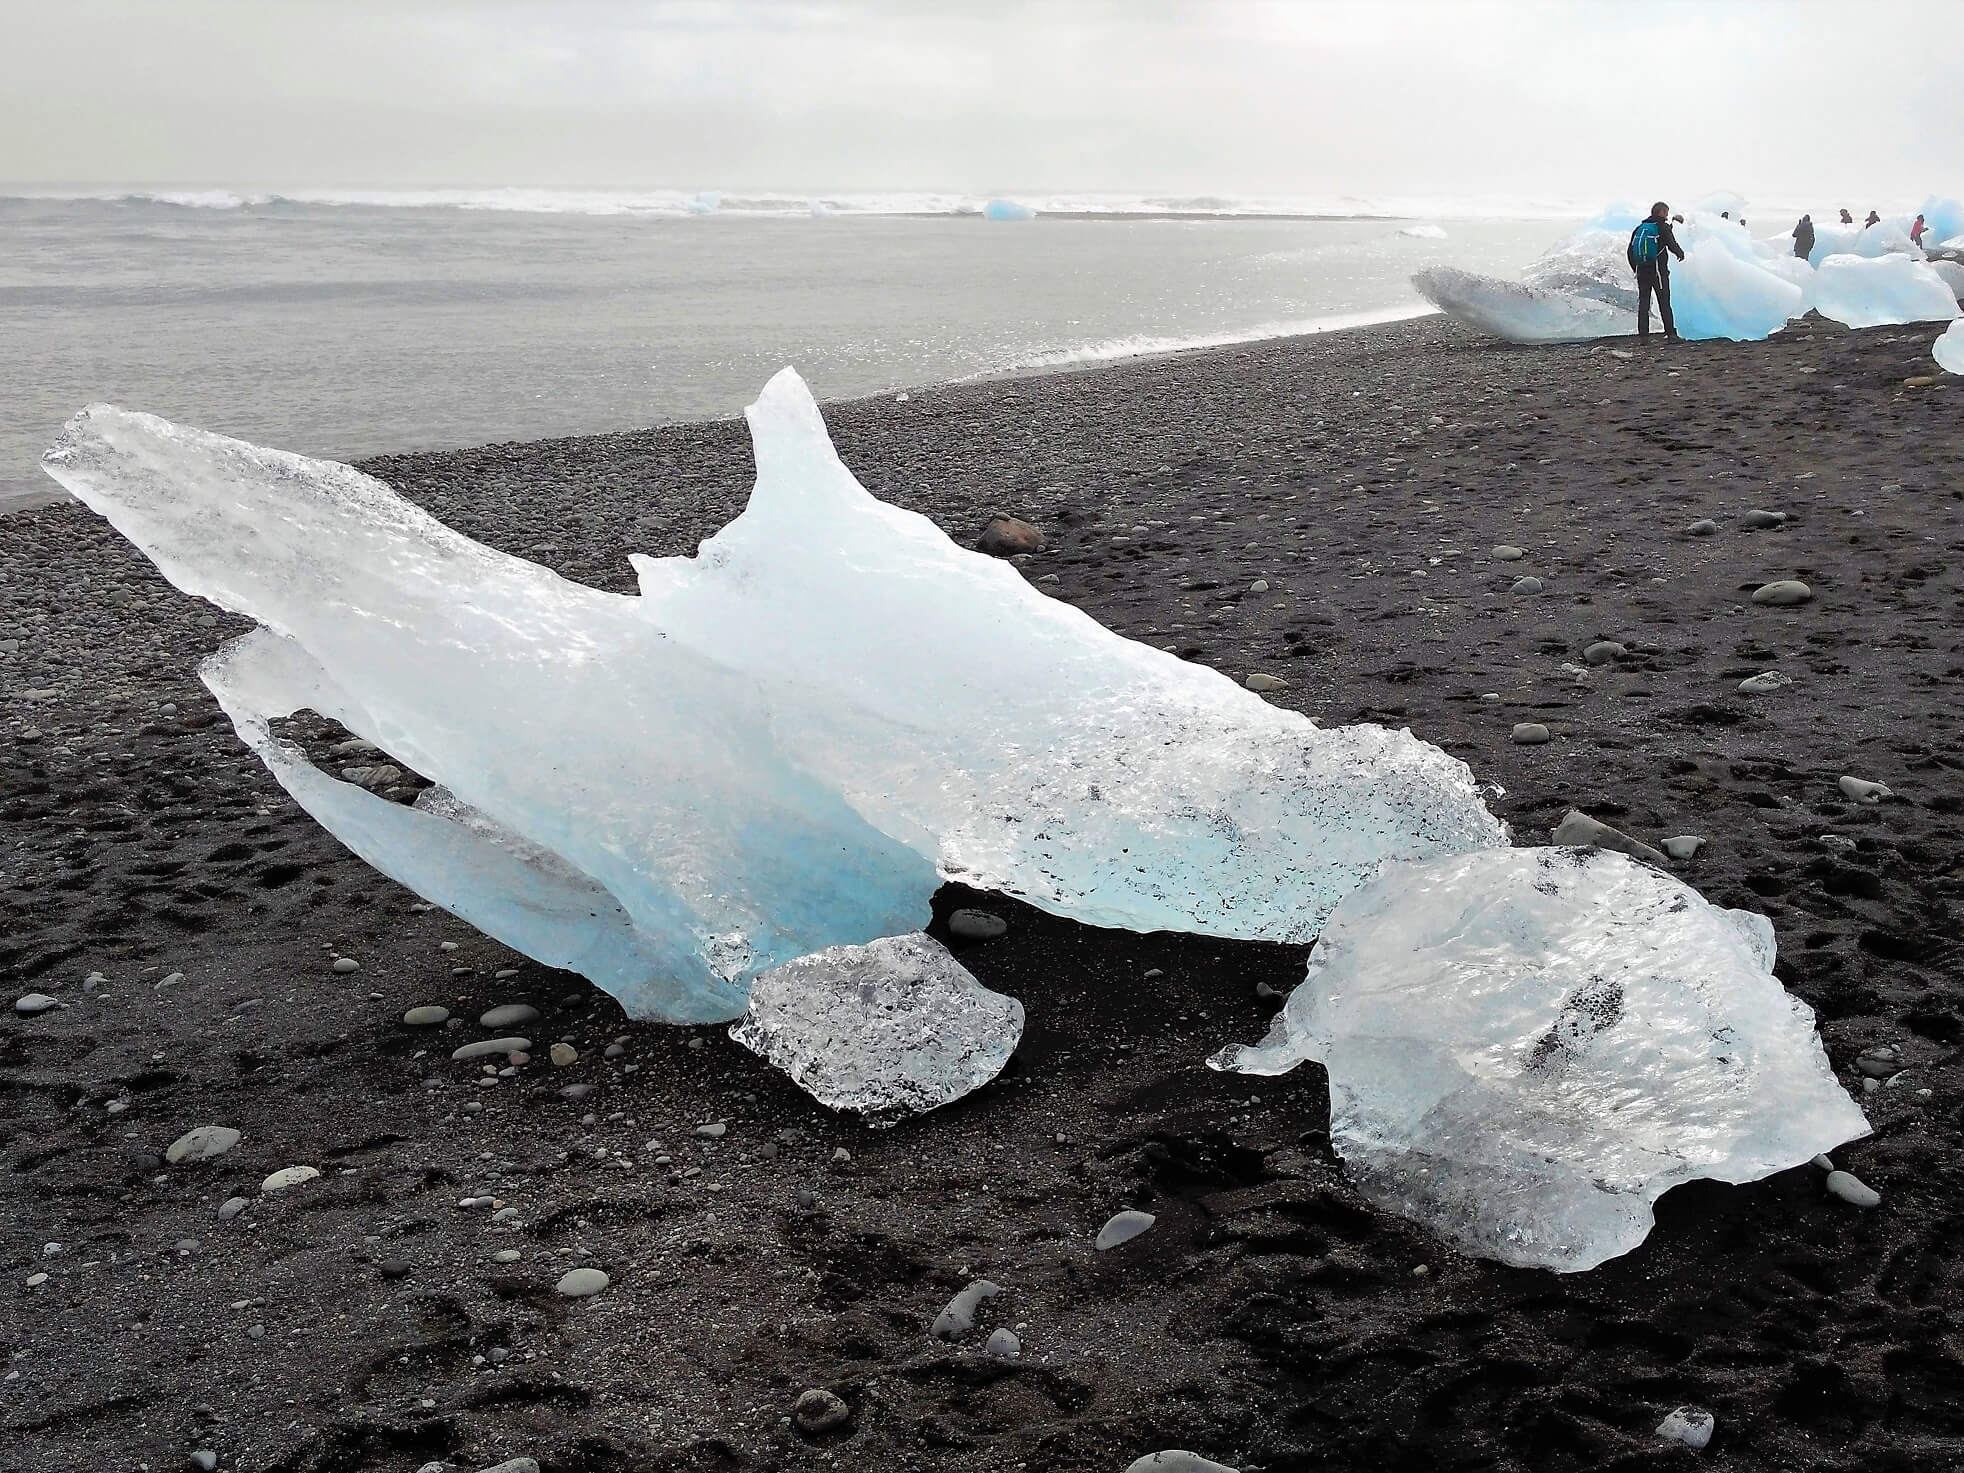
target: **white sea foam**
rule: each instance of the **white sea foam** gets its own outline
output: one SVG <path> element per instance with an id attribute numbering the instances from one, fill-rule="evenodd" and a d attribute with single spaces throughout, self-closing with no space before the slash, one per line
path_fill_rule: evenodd
<path id="1" fill-rule="evenodd" d="M 985 371 L 964 376 L 955 382 L 969 382 L 1009 374 L 1093 364 L 1135 357 L 1152 356 L 1296 336 L 1305 336 L 1406 320 L 1438 313 L 1439 309 L 1425 302 L 1410 302 L 1387 307 L 1295 320 L 1268 322 L 1247 327 L 1186 336 L 1135 335 L 1060 348 L 1038 350 Z"/>
<path id="2" fill-rule="evenodd" d="M 991 196 L 952 192 L 723 191 L 682 188 L 639 190 L 571 190 L 520 187 L 403 189 L 363 188 L 142 188 L 75 190 L 0 187 L 0 200 L 66 200 L 223 210 L 270 209 L 288 206 L 390 209 L 451 209 L 575 215 L 682 217 L 705 214 L 782 217 L 952 215 L 983 215 Z M 1585 215 L 1587 208 L 1573 201 L 1509 197 L 1475 198 L 1382 196 L 1034 194 L 1020 191 L 1013 197 L 1042 216 L 1094 216 L 1240 218 L 1435 219 L 1557 219 Z"/>

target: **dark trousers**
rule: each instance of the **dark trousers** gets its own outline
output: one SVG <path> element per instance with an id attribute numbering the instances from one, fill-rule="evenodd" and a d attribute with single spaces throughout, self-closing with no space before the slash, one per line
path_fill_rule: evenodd
<path id="1" fill-rule="evenodd" d="M 1637 266 L 1639 337 L 1648 337 L 1651 299 L 1655 295 L 1664 333 L 1668 337 L 1677 337 L 1670 299 L 1670 284 L 1668 272 L 1656 261 Z"/>

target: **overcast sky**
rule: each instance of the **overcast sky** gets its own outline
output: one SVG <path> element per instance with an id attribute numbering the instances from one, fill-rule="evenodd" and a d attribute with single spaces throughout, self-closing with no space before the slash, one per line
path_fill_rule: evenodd
<path id="1" fill-rule="evenodd" d="M 1601 196 L 1737 188 L 1751 195 L 1868 200 L 1964 190 L 1964 9 L 1959 0 L 1579 0 L 1565 4 L 1301 0 L 782 0 L 0 0 L 0 178 L 14 183 L 203 184 L 269 188 L 522 185 L 573 188 L 1051 190 Z"/>

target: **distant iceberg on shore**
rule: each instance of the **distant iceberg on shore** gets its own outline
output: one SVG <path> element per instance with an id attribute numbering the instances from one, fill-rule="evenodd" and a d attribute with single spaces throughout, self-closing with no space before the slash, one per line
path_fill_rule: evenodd
<path id="1" fill-rule="evenodd" d="M 1035 218 L 1037 211 L 1030 205 L 1014 200 L 997 198 L 989 200 L 983 208 L 984 218 L 994 221 L 1027 221 Z"/>
<path id="2" fill-rule="evenodd" d="M 1790 233 L 1754 238 L 1741 221 L 1702 207 L 1691 210 L 1676 232 L 1686 255 L 1669 263 L 1676 329 L 1685 339 L 1764 340 L 1810 310 L 1853 327 L 1944 320 L 1957 315 L 1957 292 L 1947 273 L 1933 267 L 1909 236 L 1910 217 L 1886 219 L 1871 228 L 1816 223 L 1816 244 L 1806 261 L 1795 256 Z M 1635 332 L 1636 282 L 1626 255 L 1629 233 L 1642 217 L 1628 205 L 1612 205 L 1535 260 L 1516 283 L 1442 266 L 1415 273 L 1412 284 L 1426 300 L 1470 327 L 1518 343 L 1585 341 Z M 1925 207 L 1926 224 L 1948 223 L 1953 203 L 1934 200 Z M 1736 213 L 1744 201 L 1728 193 L 1708 200 Z"/>

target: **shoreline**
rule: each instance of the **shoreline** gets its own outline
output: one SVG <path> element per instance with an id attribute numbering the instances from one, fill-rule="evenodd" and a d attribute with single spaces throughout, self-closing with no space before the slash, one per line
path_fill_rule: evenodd
<path id="1" fill-rule="evenodd" d="M 1539 843 L 1575 807 L 1646 842 L 1697 834 L 1704 845 L 1672 870 L 1714 902 L 1772 920 L 1782 982 L 1815 1014 L 1829 1059 L 1875 1129 L 1832 1155 L 1883 1197 L 1873 1212 L 1834 1199 L 1808 1164 L 1742 1186 L 1697 1181 L 1666 1194 L 1643 1246 L 1586 1274 L 1551 1275 L 1464 1256 L 1362 1200 L 1330 1148 L 1324 1075 L 1222 1076 L 1203 1064 L 1222 1043 L 1262 1037 L 1305 949 L 1101 931 L 948 885 L 929 931 L 972 904 L 1009 922 L 961 962 L 1027 1010 L 1023 1042 L 1001 1079 L 945 1110 L 878 1132 L 829 1113 L 717 1030 L 636 1025 L 586 982 L 523 960 L 372 872 L 317 828 L 242 750 L 194 670 L 244 623 L 179 594 L 93 515 L 22 516 L 0 538 L 0 977 L 57 1005 L 31 1017 L 0 1006 L 1 1146 L 18 1187 L 0 1205 L 19 1300 L 0 1426 L 7 1467 L 179 1466 L 198 1447 L 247 1473 L 449 1464 L 794 1471 L 828 1455 L 868 1473 L 1117 1469 L 1154 1448 L 1189 1447 L 1232 1467 L 1351 1469 L 1650 1467 L 1662 1416 L 1687 1402 L 1717 1416 L 1710 1457 L 1736 1470 L 1943 1464 L 1964 1427 L 1954 1203 L 1964 1190 L 1964 984 L 1951 913 L 1964 897 L 1964 441 L 1954 385 L 1908 391 L 1930 333 L 1801 323 L 1763 343 L 1508 348 L 1433 318 L 825 404 L 837 452 L 867 488 L 970 542 L 996 511 L 1036 520 L 1048 546 L 1016 567 L 1111 629 L 1223 671 L 1283 676 L 1273 699 L 1325 722 L 1402 725 L 1468 763 L 1521 843 Z M 742 509 L 753 475 L 745 426 L 724 420 L 360 461 L 458 531 L 599 588 L 633 590 L 629 552 L 681 556 Z M 520 1001 L 579 1058 L 489 1075 L 449 1059 L 490 1007 Z M 974 1277 L 1005 1286 L 978 1329 L 1014 1328 L 1023 1353 L 1008 1363 L 927 1336 L 938 1311 Z M 837 1395 L 848 1421 L 808 1440 L 788 1419 L 806 1387 Z M 162 1159 L 183 1131 L 216 1123 L 244 1138 L 202 1164 Z M 1108 1254 L 1089 1245 L 1121 1207 L 1155 1213 L 1152 1232 Z M 575 1263 L 605 1269 L 610 1287 L 576 1304 L 553 1289 Z M 1858 1059 L 1881 1044 L 1899 1051 L 1899 1084 L 1865 1086 Z M 1773 578 L 1804 578 L 1811 602 L 1763 608 L 1750 592 Z M 1887 783 L 1888 802 L 1848 802 L 1841 774 Z M 299 1163 L 321 1178 L 269 1195 L 265 1176 Z M 453 1015 L 432 1033 L 402 1020 L 432 1003 Z M 1755 695 L 1739 682 L 1769 670 L 1793 683 Z"/>

